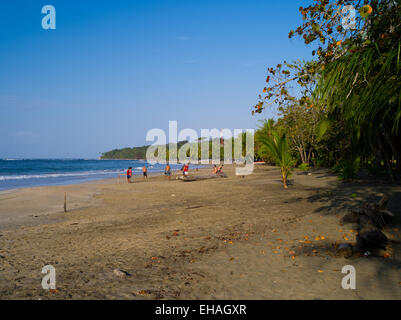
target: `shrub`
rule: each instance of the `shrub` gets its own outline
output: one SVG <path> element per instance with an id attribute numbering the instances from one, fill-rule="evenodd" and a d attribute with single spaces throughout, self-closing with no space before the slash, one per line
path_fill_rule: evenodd
<path id="1" fill-rule="evenodd" d="M 303 163 L 299 165 L 298 168 L 300 170 L 305 172 L 310 170 L 310 168 L 309 164 L 305 163 Z"/>
<path id="2" fill-rule="evenodd" d="M 374 161 L 369 160 L 368 163 L 367 167 L 369 174 L 374 175 L 375 175 L 379 174 L 382 170 L 382 168 Z"/>
<path id="3" fill-rule="evenodd" d="M 340 161 L 337 165 L 333 167 L 333 171 L 339 174 L 339 178 L 342 180 L 348 180 L 355 179 L 357 176 L 359 169 L 360 162 L 360 158 L 358 156 L 358 158 L 351 160 L 344 160 Z"/>

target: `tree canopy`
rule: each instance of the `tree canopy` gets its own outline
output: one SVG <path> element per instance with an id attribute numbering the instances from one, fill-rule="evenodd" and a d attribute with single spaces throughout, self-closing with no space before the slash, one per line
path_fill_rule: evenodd
<path id="1" fill-rule="evenodd" d="M 284 62 L 268 69 L 265 87 L 252 113 L 260 113 L 266 107 L 275 107 L 280 115 L 279 123 L 286 129 L 287 135 L 303 162 L 324 162 L 328 165 L 337 165 L 343 162 L 354 168 L 356 162 L 366 166 L 374 164 L 385 168 L 392 178 L 401 170 L 401 138 L 400 129 L 401 107 L 401 79 L 400 75 L 401 57 L 401 4 L 399 0 L 352 1 L 348 0 L 314 0 L 310 6 L 299 8 L 303 21 L 302 25 L 289 32 L 289 37 L 300 36 L 311 49 L 314 57 L 312 61 Z M 304 152 L 311 152 L 311 157 L 305 156 Z M 337 149 L 342 149 L 344 153 L 338 154 Z"/>

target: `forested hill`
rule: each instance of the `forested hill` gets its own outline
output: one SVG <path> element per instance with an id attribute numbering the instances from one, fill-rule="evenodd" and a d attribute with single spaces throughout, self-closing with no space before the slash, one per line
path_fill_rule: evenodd
<path id="1" fill-rule="evenodd" d="M 146 158 L 146 151 L 148 146 L 143 146 L 141 147 L 126 148 L 120 149 L 116 149 L 106 152 L 102 153 L 101 158 L 102 159 L 135 159 L 137 160 Z"/>
<path id="2" fill-rule="evenodd" d="M 129 147 L 121 149 L 116 149 L 102 153 L 100 159 L 132 159 L 136 160 L 145 159 L 146 157 L 146 151 L 149 146 L 150 145 L 145 145 L 145 146 L 129 148 Z M 184 144 L 188 142 L 186 141 L 181 141 L 177 143 L 179 148 Z M 168 147 L 167 145 L 167 149 L 168 151 Z"/>

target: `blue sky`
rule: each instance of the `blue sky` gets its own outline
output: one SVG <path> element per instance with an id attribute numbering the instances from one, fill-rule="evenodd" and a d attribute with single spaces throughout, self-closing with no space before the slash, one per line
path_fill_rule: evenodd
<path id="1" fill-rule="evenodd" d="M 168 129 L 168 120 L 177 120 L 179 128 L 192 128 L 200 132 L 200 128 L 256 128 L 259 120 L 270 115 L 251 116 L 251 108 L 265 84 L 266 68 L 286 60 L 309 59 L 311 50 L 298 39 L 287 39 L 288 32 L 301 24 L 298 7 L 312 1 L 200 0 L 196 1 L 152 0 L 135 1 L 55 0 L 38 1 L 1 0 L 0 8 L 0 158 L 93 158 L 110 149 L 144 145 L 147 131 L 153 128 Z M 42 30 L 42 6 L 50 4 L 56 8 L 56 30 Z"/>

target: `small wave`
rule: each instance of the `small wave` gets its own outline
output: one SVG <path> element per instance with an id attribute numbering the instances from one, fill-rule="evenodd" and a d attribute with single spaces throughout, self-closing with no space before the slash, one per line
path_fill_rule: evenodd
<path id="1" fill-rule="evenodd" d="M 0 158 L 0 161 L 43 161 L 41 162 L 48 161 L 98 161 L 98 159 L 94 158 L 51 158 Z"/>
<path id="2" fill-rule="evenodd" d="M 102 171 L 91 171 L 72 173 L 65 173 L 59 174 L 55 173 L 51 174 L 47 174 L 25 175 L 16 175 L 4 176 L 0 176 L 0 181 L 12 180 L 33 179 L 53 178 L 64 177 L 68 177 L 89 176 L 93 175 L 112 174 L 117 174 L 122 173 L 125 171 L 117 170 L 119 171 L 111 170 L 104 170 Z"/>

